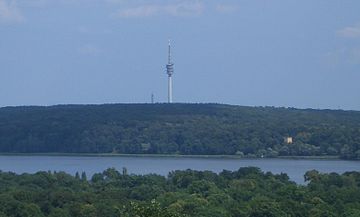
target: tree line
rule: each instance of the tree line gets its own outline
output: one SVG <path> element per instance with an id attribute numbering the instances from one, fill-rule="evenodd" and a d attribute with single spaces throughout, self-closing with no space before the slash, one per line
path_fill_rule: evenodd
<path id="1" fill-rule="evenodd" d="M 50 152 L 73 153 L 114 153 L 137 154 L 177 154 L 235 155 L 253 157 L 302 156 L 320 156 L 327 155 L 340 156 L 345 159 L 360 159 L 360 112 L 354 111 L 301 109 L 266 107 L 252 107 L 215 104 L 107 104 L 105 105 L 64 105 L 45 107 L 30 106 L 24 107 L 10 107 L 0 108 L 0 152 L 25 153 L 43 153 Z M 283 140 L 287 137 L 291 137 L 294 143 L 288 144 Z"/>
<path id="2" fill-rule="evenodd" d="M 167 177 L 152 174 L 146 175 L 138 175 L 128 174 L 125 168 L 121 172 L 111 168 L 87 178 L 85 172 L 74 176 L 61 172 L 38 172 L 34 174 L 23 174 L 19 175 L 11 172 L 0 172 L 0 217 L 6 217 L 136 217 L 188 217 L 192 216 L 203 217 L 334 217 L 360 217 L 360 172 L 347 172 L 341 175 L 335 173 L 323 174 L 316 171 L 309 171 L 304 175 L 307 185 L 298 185 L 291 181 L 286 174 L 279 174 L 275 175 L 269 172 L 265 173 L 254 167 L 245 167 L 235 171 L 224 170 L 218 174 L 208 171 L 199 171 L 187 170 L 170 172 Z"/>

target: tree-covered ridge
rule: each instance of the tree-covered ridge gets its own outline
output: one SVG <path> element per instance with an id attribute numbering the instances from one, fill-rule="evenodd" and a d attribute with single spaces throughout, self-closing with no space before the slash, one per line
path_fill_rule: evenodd
<path id="1" fill-rule="evenodd" d="M 252 156 L 291 156 L 298 155 L 302 156 L 339 155 L 348 159 L 360 158 L 360 112 L 354 111 L 302 109 L 263 107 L 252 107 L 211 104 L 110 104 L 106 105 L 67 105 L 44 107 L 6 107 L 0 109 L 0 152 L 18 152 L 31 153 L 51 152 L 74 153 L 131 153 L 168 154 L 234 154 Z M 294 144 L 286 144 L 283 139 L 288 136 L 293 138 Z"/>
<path id="2" fill-rule="evenodd" d="M 111 169 L 96 174 L 88 181 L 85 173 L 72 176 L 62 172 L 39 172 L 35 174 L 25 174 L 19 175 L 9 172 L 0 172 L 0 217 L 124 217 L 188 217 L 192 216 L 203 217 L 323 217 L 360 217 L 360 172 L 347 172 L 341 175 L 335 173 L 321 174 L 316 171 L 308 171 L 304 177 L 309 183 L 305 186 L 297 185 L 289 180 L 286 174 L 275 175 L 271 173 L 264 173 L 255 167 L 241 168 L 237 171 L 224 171 L 218 174 L 208 171 L 203 172 L 190 170 L 172 172 L 166 177 L 155 175 L 129 175 L 125 169 L 121 172 Z"/>

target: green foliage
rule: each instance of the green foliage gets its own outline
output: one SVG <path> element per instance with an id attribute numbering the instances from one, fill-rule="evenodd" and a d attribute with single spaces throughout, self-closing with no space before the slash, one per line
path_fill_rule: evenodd
<path id="1" fill-rule="evenodd" d="M 316 156 L 327 155 L 341 156 L 346 159 L 360 159 L 360 112 L 352 111 L 299 109 L 287 108 L 234 106 L 214 104 L 114 104 L 110 105 L 68 105 L 45 107 L 8 107 L 0 109 L 0 152 L 21 152 L 25 153 L 42 152 L 83 153 L 176 154 L 225 154 L 249 157 L 273 157 L 287 155 Z M 288 136 L 293 138 L 294 144 L 286 144 L 283 139 Z"/>
<path id="2" fill-rule="evenodd" d="M 186 217 L 186 215 L 171 211 L 166 208 L 162 208 L 159 203 L 154 200 L 152 200 L 149 202 L 144 204 L 133 202 L 130 203 L 129 209 L 125 211 L 125 216 L 138 217 Z"/>
<path id="3" fill-rule="evenodd" d="M 0 172 L 0 217 L 162 217 L 187 217 L 191 216 L 204 217 L 333 217 L 357 217 L 360 213 L 360 172 L 347 172 L 341 175 L 335 173 L 323 174 L 314 170 L 307 172 L 304 176 L 309 184 L 305 186 L 297 185 L 289 180 L 286 174 L 275 175 L 271 173 L 265 173 L 254 167 L 248 167 L 233 171 L 224 171 L 218 174 L 207 171 L 174 171 L 166 177 L 155 175 L 129 175 L 110 168 L 101 173 L 94 175 L 90 181 L 63 173 L 39 172 L 33 175 L 27 174 L 17 175 L 13 173 Z"/>

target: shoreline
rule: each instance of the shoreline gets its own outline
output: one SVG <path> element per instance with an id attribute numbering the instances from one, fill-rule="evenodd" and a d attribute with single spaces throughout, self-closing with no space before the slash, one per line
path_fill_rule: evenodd
<path id="1" fill-rule="evenodd" d="M 345 159 L 341 159 L 340 156 L 289 156 L 267 157 L 243 157 L 236 155 L 189 155 L 167 154 L 130 154 L 108 153 L 0 153 L 0 156 L 67 156 L 72 157 L 70 156 L 77 157 L 140 157 L 148 157 L 171 158 L 197 158 L 212 159 L 216 158 L 229 159 L 252 159 L 256 160 L 263 159 L 279 159 L 308 160 L 347 160 Z M 348 159 L 351 161 L 357 161 L 359 160 L 353 159 Z"/>

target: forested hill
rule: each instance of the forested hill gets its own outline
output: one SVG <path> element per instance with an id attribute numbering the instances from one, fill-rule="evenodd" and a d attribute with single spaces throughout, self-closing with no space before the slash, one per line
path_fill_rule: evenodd
<path id="1" fill-rule="evenodd" d="M 252 107 L 211 104 L 109 104 L 105 105 L 67 105 L 44 107 L 31 106 L 27 107 L 6 107 L 0 109 L 0 152 L 16 152 L 33 153 L 50 152 L 73 153 L 119 153 L 186 154 L 233 154 L 251 156 L 263 156 L 267 157 L 297 155 L 305 156 L 324 155 L 339 155 L 344 158 L 360 158 L 360 112 L 354 111 L 299 109 L 264 107 Z M 292 137 L 293 143 L 288 145 L 284 140 L 285 137 Z"/>

